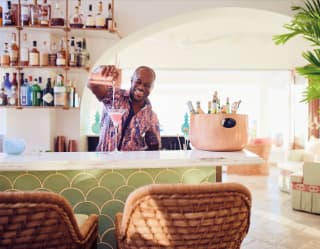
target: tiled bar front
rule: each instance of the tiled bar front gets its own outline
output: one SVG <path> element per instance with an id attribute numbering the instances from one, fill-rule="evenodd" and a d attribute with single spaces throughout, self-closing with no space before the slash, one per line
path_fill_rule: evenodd
<path id="1" fill-rule="evenodd" d="M 192 150 L 194 151 L 165 151 L 143 152 L 102 153 L 90 152 L 62 153 L 44 153 L 16 156 L 0 153 L 0 191 L 48 191 L 57 193 L 65 197 L 70 203 L 76 213 L 89 214 L 95 213 L 99 215 L 99 230 L 98 249 L 117 249 L 114 237 L 114 218 L 116 213 L 123 210 L 125 201 L 130 192 L 143 185 L 154 183 L 196 183 L 215 182 L 221 180 L 221 165 L 236 164 L 256 164 L 262 161 L 259 157 L 247 151 L 231 152 L 209 152 Z"/>
<path id="2" fill-rule="evenodd" d="M 55 192 L 65 197 L 71 204 L 75 212 L 85 214 L 95 213 L 99 215 L 99 233 L 98 248 L 103 249 L 116 248 L 114 236 L 114 219 L 116 212 L 122 211 L 127 197 L 130 192 L 140 186 L 152 183 L 192 183 L 215 182 L 215 171 L 214 167 L 203 167 L 199 168 L 182 168 L 150 169 L 96 170 L 48 171 L 0 172 L 0 191 L 30 191 L 34 190 Z"/>

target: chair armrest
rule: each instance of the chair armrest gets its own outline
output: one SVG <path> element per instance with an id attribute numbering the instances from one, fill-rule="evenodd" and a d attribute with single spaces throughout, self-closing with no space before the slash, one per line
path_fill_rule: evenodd
<path id="1" fill-rule="evenodd" d="M 98 224 L 98 216 L 94 214 L 90 215 L 89 215 L 88 219 L 80 226 L 80 232 L 84 239 L 85 238 L 90 234 L 90 231 L 96 228 Z"/>
<path id="2" fill-rule="evenodd" d="M 121 228 L 123 214 L 121 213 L 117 213 L 115 219 L 115 232 L 117 244 L 117 248 L 119 249 L 123 249 L 122 242 L 121 242 L 124 236 L 122 233 L 122 226 Z"/>
<path id="3" fill-rule="evenodd" d="M 303 170 L 304 184 L 313 185 L 320 185 L 320 163 L 316 163 L 306 162 L 303 166 Z"/>

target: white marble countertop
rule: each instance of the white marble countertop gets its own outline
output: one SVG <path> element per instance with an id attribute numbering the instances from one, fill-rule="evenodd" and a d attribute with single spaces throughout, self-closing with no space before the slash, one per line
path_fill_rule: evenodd
<path id="1" fill-rule="evenodd" d="M 264 161 L 256 155 L 246 150 L 234 152 L 212 152 L 196 150 L 180 151 L 151 151 L 113 152 L 73 152 L 69 153 L 63 152 L 46 152 L 34 154 L 8 155 L 0 152 L 0 171 L 24 171 L 73 170 L 100 169 L 122 169 L 145 168 L 159 168 L 182 167 L 220 166 L 225 165 L 258 164 Z"/>

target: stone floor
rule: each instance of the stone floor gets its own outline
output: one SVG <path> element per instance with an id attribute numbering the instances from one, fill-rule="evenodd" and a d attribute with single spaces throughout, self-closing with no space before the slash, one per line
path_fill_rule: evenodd
<path id="1" fill-rule="evenodd" d="M 320 215 L 318 215 L 295 211 L 291 208 L 290 195 L 279 190 L 278 183 L 278 169 L 275 167 L 271 167 L 270 176 L 249 176 L 227 175 L 223 172 L 223 182 L 241 182 L 251 190 L 253 198 L 251 221 L 249 232 L 242 245 L 241 249 L 320 249 Z"/>

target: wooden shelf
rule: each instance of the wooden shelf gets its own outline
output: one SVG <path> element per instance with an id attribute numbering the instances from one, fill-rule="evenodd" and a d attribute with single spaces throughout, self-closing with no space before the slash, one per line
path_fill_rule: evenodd
<path id="1" fill-rule="evenodd" d="M 14 69 L 18 70 L 29 69 L 48 69 L 59 70 L 57 69 L 66 70 L 76 70 L 80 71 L 80 70 L 84 71 L 88 71 L 91 69 L 82 67 L 61 66 L 0 66 L 0 69 Z"/>
<path id="2" fill-rule="evenodd" d="M 55 106 L 11 106 L 8 105 L 4 106 L 0 106 L 1 109 L 13 109 L 22 110 L 24 109 L 28 110 L 35 109 L 40 110 L 38 109 L 47 110 L 80 110 L 80 108 L 78 107 L 73 108 L 75 107 L 69 108 L 71 107 Z"/>

